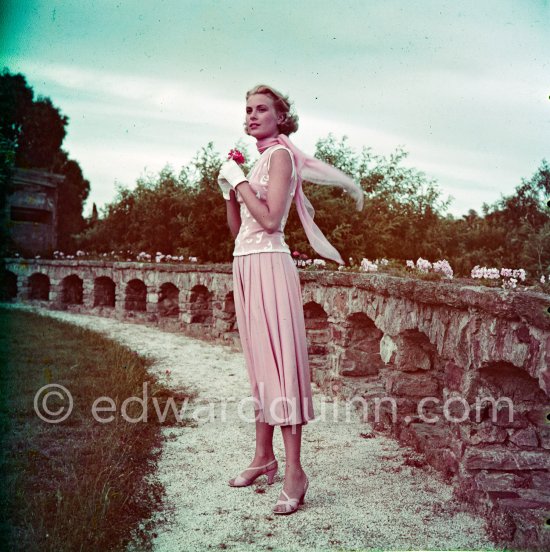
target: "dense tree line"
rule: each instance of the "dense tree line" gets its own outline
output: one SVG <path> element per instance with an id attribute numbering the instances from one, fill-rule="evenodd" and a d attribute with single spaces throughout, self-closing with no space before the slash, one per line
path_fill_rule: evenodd
<path id="1" fill-rule="evenodd" d="M 75 160 L 70 159 L 68 154 L 62 147 L 69 119 L 54 106 L 49 98 L 39 96 L 35 99 L 33 91 L 22 74 L 13 74 L 5 67 L 0 75 L 0 210 L 4 216 L 7 197 L 13 190 L 10 178 L 14 167 L 42 170 L 62 175 L 66 178 L 58 187 L 58 248 L 71 249 L 75 247 L 74 235 L 85 230 L 86 222 L 82 215 L 83 205 L 90 192 L 90 184 L 83 176 L 80 166 Z M 3 252 L 10 252 L 10 245 L 7 240 L 7 225 L 10 220 L 2 220 L 2 240 Z"/>
<path id="2" fill-rule="evenodd" d="M 400 261 L 422 257 L 431 261 L 448 259 L 457 276 L 468 276 L 475 265 L 526 269 L 531 278 L 550 273 L 550 222 L 547 202 L 550 198 L 550 167 L 545 159 L 531 179 L 523 181 L 512 195 L 503 197 L 492 205 L 483 204 L 483 216 L 478 215 L 474 209 L 458 220 L 446 212 L 451 198 L 443 201 L 436 183 L 421 172 L 402 165 L 408 153 L 399 148 L 387 157 L 374 155 L 369 147 L 358 153 L 349 148 L 345 137 L 338 141 L 331 134 L 317 142 L 315 155 L 352 175 L 366 192 L 364 210 L 357 213 L 352 202 L 340 189 L 304 183 L 304 191 L 316 209 L 315 221 L 346 260 L 351 256 L 357 264 L 364 257 L 372 260 L 383 257 Z M 230 262 L 234 243 L 227 226 L 225 204 L 217 185 L 217 176 L 222 159 L 209 142 L 178 175 L 168 166 L 155 177 L 141 178 L 133 190 L 119 187 L 114 201 L 106 206 L 98 220 L 85 232 L 80 235 L 79 244 L 82 249 L 98 251 L 126 250 L 175 255 L 196 256 L 202 261 Z M 284 229 L 290 248 L 315 258 L 315 253 L 310 247 L 294 206 Z M 250 166 L 253 160 L 245 152 Z"/>

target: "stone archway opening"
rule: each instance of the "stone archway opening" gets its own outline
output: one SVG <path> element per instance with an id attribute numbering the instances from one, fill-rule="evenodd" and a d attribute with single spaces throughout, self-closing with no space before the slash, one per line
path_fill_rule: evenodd
<path id="1" fill-rule="evenodd" d="M 356 377 L 379 376 L 379 370 L 385 366 L 380 354 L 380 343 L 383 333 L 365 313 L 359 312 L 348 316 L 346 325 L 348 336 L 346 346 L 341 358 L 340 370 L 340 374 L 345 377 Z"/>
<path id="2" fill-rule="evenodd" d="M 17 285 L 17 278 L 16 274 L 11 271 L 7 270 L 3 270 L 0 279 L 0 300 L 5 301 L 9 301 L 17 298 L 17 294 L 18 290 Z"/>
<path id="3" fill-rule="evenodd" d="M 402 443 L 413 447 L 420 455 L 418 459 L 419 465 L 430 464 L 450 480 L 458 471 L 457 451 L 453 447 L 452 432 L 444 416 L 444 402 L 445 371 L 449 363 L 439 355 L 436 347 L 430 341 L 427 335 L 415 329 L 407 329 L 396 336 L 384 335 L 380 343 L 381 357 L 386 364 L 380 371 L 384 386 L 384 401 L 374 405 L 369 411 L 369 417 L 374 429 L 389 433 Z"/>
<path id="4" fill-rule="evenodd" d="M 48 276 L 44 274 L 40 273 L 33 273 L 29 278 L 29 300 L 42 300 L 49 301 L 50 284 L 50 280 Z"/>
<path id="5" fill-rule="evenodd" d="M 126 311 L 134 311 L 145 312 L 146 310 L 147 288 L 143 281 L 139 279 L 132 279 L 126 284 L 125 293 L 125 300 L 124 307 Z"/>
<path id="6" fill-rule="evenodd" d="M 194 286 L 190 291 L 187 308 L 189 315 L 189 324 L 201 324 L 203 325 L 212 324 L 213 307 L 212 302 L 212 295 L 204 285 L 198 285 Z"/>
<path id="7" fill-rule="evenodd" d="M 110 277 L 104 276 L 95 278 L 94 283 L 94 307 L 115 307 L 115 294 L 116 286 L 114 281 Z"/>
<path id="8" fill-rule="evenodd" d="M 238 330 L 238 326 L 236 318 L 236 311 L 233 291 L 229 291 L 224 297 L 221 311 L 218 317 L 218 323 L 220 326 L 220 331 L 224 337 L 224 339 L 238 346 L 240 344 L 240 340 Z"/>
<path id="9" fill-rule="evenodd" d="M 67 276 L 61 280 L 61 302 L 65 305 L 81 305 L 83 297 L 83 283 L 81 278 L 75 274 L 71 274 L 70 276 Z"/>
<path id="10" fill-rule="evenodd" d="M 543 451 L 550 448 L 550 426 L 547 419 L 548 409 L 548 396 L 540 387 L 537 380 L 521 369 L 508 362 L 484 362 L 474 377 L 468 381 L 464 396 L 469 408 L 469 416 L 461 434 L 470 447 L 481 447 L 486 451 L 492 448 L 505 447 L 509 452 L 526 451 Z M 535 463 L 531 469 L 537 469 Z M 492 469 L 487 463 L 486 469 Z"/>
<path id="11" fill-rule="evenodd" d="M 178 317 L 180 312 L 179 303 L 179 289 L 173 284 L 168 282 L 161 285 L 158 300 L 158 311 L 160 316 L 165 317 Z"/>
<path id="12" fill-rule="evenodd" d="M 475 509 L 487 507 L 492 511 L 503 512 L 513 520 L 517 531 L 513 541 L 527 550 L 534 540 L 542 542 L 544 528 L 541 523 L 533 533 L 533 521 L 546 519 L 550 506 L 550 495 L 548 491 L 549 474 L 550 424 L 548 418 L 549 397 L 541 388 L 538 381 L 525 371 L 509 362 L 483 362 L 466 383 L 464 395 L 470 410 L 468 418 L 459 425 L 461 442 L 464 452 L 461 461 L 460 481 L 455 490 L 456 496 L 469 502 Z M 492 515 L 487 515 L 491 531 L 498 531 L 498 523 Z"/>
<path id="13" fill-rule="evenodd" d="M 62 279 L 61 286 L 61 302 L 68 305 L 73 304 L 83 304 L 83 280 L 77 275 L 73 274 Z"/>
<path id="14" fill-rule="evenodd" d="M 328 320 L 328 315 L 321 305 L 311 300 L 303 306 L 305 324 L 308 349 L 308 355 L 311 377 L 312 381 L 322 385 L 330 370 L 329 341 L 330 343 L 330 326 Z"/>

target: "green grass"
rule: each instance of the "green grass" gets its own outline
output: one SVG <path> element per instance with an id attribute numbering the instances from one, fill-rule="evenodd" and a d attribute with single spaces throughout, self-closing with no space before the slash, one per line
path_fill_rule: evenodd
<path id="1" fill-rule="evenodd" d="M 2 438 L 1 461 L 2 486 L 1 493 L 0 548 L 4 550 L 48 551 L 91 550 L 122 550 L 140 521 L 147 520 L 154 510 L 163 508 L 164 489 L 154 476 L 162 439 L 161 427 L 177 424 L 173 416 L 162 423 L 157 419 L 151 400 L 156 397 L 161 407 L 170 396 L 178 406 L 189 395 L 168 390 L 146 371 L 151 361 L 94 332 L 32 313 L 0 308 L 0 425 Z M 35 393 L 43 386 L 52 383 L 61 384 L 71 392 L 74 404 L 71 416 L 59 423 L 49 423 L 38 418 L 33 405 Z M 148 382 L 148 422 L 129 423 L 121 417 L 121 403 L 128 397 L 143 397 L 143 382 Z M 100 412 L 101 417 L 116 416 L 112 423 L 99 423 L 92 415 L 93 400 L 103 396 L 111 397 L 117 406 L 114 412 Z M 143 408 L 134 400 L 127 409 L 128 415 L 139 418 Z M 53 411 L 68 403 L 51 396 L 46 405 Z M 139 533 L 143 538 L 143 550 L 149 549 L 148 538 L 149 527 L 145 526 Z"/>

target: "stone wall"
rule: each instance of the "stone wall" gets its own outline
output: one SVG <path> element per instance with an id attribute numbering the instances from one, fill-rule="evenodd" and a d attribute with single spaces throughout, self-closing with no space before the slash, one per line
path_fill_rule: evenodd
<path id="1" fill-rule="evenodd" d="M 473 510 L 485 516 L 496 539 L 522 549 L 550 549 L 550 296 L 538 293 L 496 289 L 450 282 L 432 282 L 375 274 L 300 271 L 312 380 L 331 396 L 347 399 L 358 408 L 376 431 L 384 432 L 417 449 L 419 463 L 428 462 L 453 484 L 456 497 L 470 503 Z M 233 299 L 231 265 L 167 265 L 115 262 L 24 260 L 8 259 L 5 292 L 12 301 L 28 301 L 49 307 L 144 323 L 240 346 Z"/>

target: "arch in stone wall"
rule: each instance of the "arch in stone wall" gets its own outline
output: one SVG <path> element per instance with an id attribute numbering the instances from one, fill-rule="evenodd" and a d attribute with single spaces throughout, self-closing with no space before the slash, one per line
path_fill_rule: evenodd
<path id="1" fill-rule="evenodd" d="M 223 320 L 224 328 L 225 332 L 229 332 L 234 333 L 238 338 L 238 327 L 236 317 L 236 311 L 235 306 L 234 295 L 233 291 L 228 291 L 223 300 L 222 308 L 222 312 L 219 317 Z"/>
<path id="2" fill-rule="evenodd" d="M 83 304 L 83 280 L 77 274 L 72 274 L 65 277 L 61 282 L 61 302 L 64 304 Z"/>
<path id="3" fill-rule="evenodd" d="M 467 382 L 464 395 L 469 407 L 469 415 L 465 422 L 458 424 L 459 434 L 464 451 L 461 461 L 460 480 L 455 489 L 456 496 L 471 503 L 475 510 L 482 512 L 486 508 L 506 513 L 518 529 L 517 542 L 540 539 L 544 530 L 541 520 L 547 519 L 550 506 L 550 495 L 548 491 L 550 464 L 550 426 L 546 417 L 548 410 L 548 397 L 535 378 L 510 362 L 483 362 Z M 491 529 L 498 530 L 498 520 Z M 494 516 L 488 515 L 489 526 Z"/>
<path id="4" fill-rule="evenodd" d="M 311 377 L 312 381 L 322 383 L 323 379 L 327 377 L 330 367 L 330 357 L 329 344 L 331 337 L 331 332 L 330 325 L 328 321 L 328 315 L 321 305 L 313 301 L 308 301 L 303 307 L 305 325 L 308 349 L 308 355 Z"/>
<path id="5" fill-rule="evenodd" d="M 146 311 L 147 289 L 145 283 L 139 279 L 132 279 L 126 283 L 125 290 L 125 300 L 124 307 L 126 311 L 139 311 L 144 312 Z"/>
<path id="6" fill-rule="evenodd" d="M 50 281 L 49 277 L 45 274 L 36 272 L 31 275 L 28 280 L 29 286 L 29 300 L 42 300 L 49 301 Z"/>
<path id="7" fill-rule="evenodd" d="M 179 290 L 173 283 L 165 282 L 160 287 L 158 298 L 158 311 L 160 316 L 167 317 L 178 317 L 180 311 L 179 304 Z"/>
<path id="8" fill-rule="evenodd" d="M 116 287 L 115 283 L 112 278 L 105 276 L 101 276 L 94 279 L 94 299 L 93 306 L 96 307 L 98 306 L 115 307 Z"/>
<path id="9" fill-rule="evenodd" d="M 395 344 L 395 354 L 390 363 L 401 372 L 415 372 L 422 373 L 418 371 L 428 372 L 436 367 L 438 355 L 436 348 L 425 333 L 416 329 L 408 329 L 391 338 Z"/>
<path id="10" fill-rule="evenodd" d="M 384 363 L 380 355 L 380 342 L 384 334 L 365 313 L 361 312 L 350 313 L 346 320 L 347 335 L 344 339 L 345 348 L 341 358 L 340 369 L 340 375 L 347 377 L 357 377 L 378 376 L 380 369 L 384 367 Z"/>
<path id="11" fill-rule="evenodd" d="M 190 324 L 212 324 L 213 316 L 212 294 L 203 284 L 197 284 L 191 288 L 189 295 L 189 300 L 187 304 L 187 311 L 189 315 L 188 319 Z"/>
<path id="12" fill-rule="evenodd" d="M 416 329 L 408 329 L 393 337 L 384 336 L 383 340 L 386 346 L 381 348 L 387 352 L 387 340 L 392 340 L 394 347 L 393 353 L 386 358 L 386 388 L 390 394 L 398 400 L 401 415 L 407 414 L 416 415 L 418 402 L 427 396 L 438 400 L 433 402 L 426 401 L 421 410 L 429 414 L 441 414 L 442 410 L 441 404 L 446 372 L 448 365 L 447 359 L 441 358 L 435 346 L 426 334 Z"/>
<path id="13" fill-rule="evenodd" d="M 385 395 L 391 400 L 381 406 L 374 414 L 374 429 L 389 429 L 392 434 L 406 444 L 413 446 L 417 451 L 426 453 L 428 462 L 448 476 L 455 474 L 458 466 L 455 451 L 449 450 L 447 443 L 451 442 L 450 430 L 443 416 L 444 390 L 449 392 L 455 389 L 446 378 L 449 361 L 441 357 L 426 334 L 416 329 L 406 329 L 396 336 L 384 335 L 380 342 L 380 357 L 385 366 L 381 372 Z M 460 386 L 459 372 L 455 370 L 453 377 Z M 373 413 L 369 412 L 369 419 L 373 419 Z"/>
<path id="14" fill-rule="evenodd" d="M 17 275 L 11 271 L 5 270 L 2 274 L 1 280 L 0 293 L 0 300 L 9 300 L 17 298 L 18 287 L 17 286 Z"/>
<path id="15" fill-rule="evenodd" d="M 513 450 L 538 450 L 541 443 L 546 443 L 546 448 L 550 447 L 550 433 L 545 416 L 548 397 L 540 387 L 537 380 L 523 370 L 508 362 L 493 362 L 484 362 L 468 381 L 464 391 L 464 396 L 472 408 L 470 419 L 473 423 L 464 436 L 475 445 L 481 444 L 487 446 L 501 444 L 509 447 Z"/>

